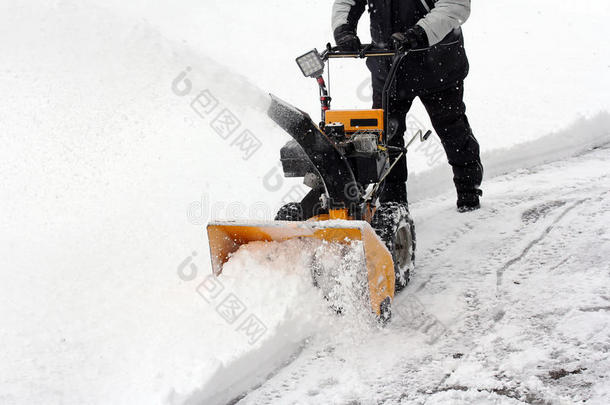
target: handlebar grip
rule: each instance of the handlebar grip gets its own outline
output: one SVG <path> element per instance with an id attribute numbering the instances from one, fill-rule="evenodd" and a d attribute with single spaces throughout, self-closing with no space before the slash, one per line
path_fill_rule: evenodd
<path id="1" fill-rule="evenodd" d="M 374 57 L 391 56 L 395 56 L 397 52 L 394 50 L 383 48 L 375 48 L 373 44 L 363 44 L 359 51 L 342 51 L 337 47 L 333 47 L 328 43 L 326 49 L 326 50 L 322 56 L 324 60 L 338 58 L 357 58 Z"/>

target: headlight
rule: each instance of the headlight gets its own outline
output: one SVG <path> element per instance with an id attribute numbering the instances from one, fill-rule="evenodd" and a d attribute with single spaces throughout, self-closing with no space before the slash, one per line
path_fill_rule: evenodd
<path id="1" fill-rule="evenodd" d="M 316 78 L 322 75 L 324 70 L 324 63 L 320 55 L 316 49 L 315 49 L 297 58 L 296 61 L 301 70 L 306 77 Z"/>

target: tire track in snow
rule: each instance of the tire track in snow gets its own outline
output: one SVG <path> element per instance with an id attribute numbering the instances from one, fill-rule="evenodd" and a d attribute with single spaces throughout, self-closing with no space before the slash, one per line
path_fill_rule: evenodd
<path id="1" fill-rule="evenodd" d="M 463 313 L 464 317 L 453 325 L 448 325 L 452 330 L 451 335 L 457 335 L 461 340 L 466 353 L 472 352 L 478 345 L 477 340 L 486 333 L 490 332 L 498 322 L 503 319 L 505 312 L 500 305 L 481 307 L 478 291 L 470 288 L 465 294 L 466 300 L 468 304 Z M 575 202 L 564 210 L 553 220 L 552 224 L 546 227 L 541 236 L 530 243 L 517 257 L 508 262 L 516 265 L 534 246 L 543 241 L 558 223 L 572 210 L 590 199 L 583 199 Z M 493 215 L 484 215 L 456 231 L 452 235 L 463 235 L 495 216 Z M 529 221 L 523 221 L 528 225 L 532 225 L 556 208 L 566 204 L 559 204 L 557 200 L 540 204 L 544 208 L 541 216 Z M 513 201 L 507 201 L 506 208 L 517 209 L 524 203 L 541 199 L 545 194 L 536 192 L 531 198 L 525 200 L 517 199 Z M 419 391 L 423 395 L 430 395 L 430 392 L 443 392 L 451 389 L 442 385 L 452 376 L 451 372 L 442 377 L 434 389 Z M 442 255 L 448 249 L 458 242 L 457 238 L 444 242 L 441 249 L 435 248 L 430 250 Z M 527 398 L 526 403 L 540 403 L 541 399 L 539 393 L 525 392 Z M 424 290 L 427 285 L 437 274 L 432 274 L 417 288 L 416 293 Z M 511 395 L 504 395 L 502 390 L 496 392 L 492 390 L 495 394 L 512 398 L 516 396 L 519 391 L 506 391 Z M 432 265 L 437 257 L 432 256 L 427 263 Z M 532 208 L 523 212 L 522 216 L 527 213 L 533 213 Z M 492 302 L 491 297 L 487 297 L 482 300 Z M 488 265 L 486 269 L 491 269 L 494 265 Z M 459 325 L 463 326 L 459 329 L 453 329 Z M 493 214 L 499 213 L 495 209 Z M 466 342 L 462 339 L 467 336 Z M 511 268 L 505 264 L 506 269 Z M 516 227 L 515 232 L 520 230 Z"/>
<path id="2" fill-rule="evenodd" d="M 588 200 L 589 199 L 583 199 L 577 201 L 563 210 L 551 224 L 544 230 L 540 236 L 530 242 L 517 257 L 515 257 L 507 262 L 504 266 L 498 269 L 496 273 L 496 282 L 497 290 L 500 290 L 503 280 L 503 276 L 506 270 L 522 260 L 529 252 L 533 247 L 545 239 L 559 222 L 571 211 Z"/>

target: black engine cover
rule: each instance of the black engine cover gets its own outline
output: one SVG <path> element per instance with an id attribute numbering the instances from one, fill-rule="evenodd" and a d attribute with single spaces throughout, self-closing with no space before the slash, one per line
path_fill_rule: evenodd
<path id="1" fill-rule="evenodd" d="M 280 157 L 285 177 L 304 177 L 308 173 L 316 173 L 315 169 L 304 150 L 295 140 L 290 140 L 280 151 Z"/>
<path id="2" fill-rule="evenodd" d="M 386 152 L 380 152 L 366 156 L 356 156 L 352 157 L 348 156 L 348 159 L 353 170 L 357 182 L 362 185 L 366 185 L 375 183 L 379 181 L 381 176 L 388 168 L 388 158 Z"/>

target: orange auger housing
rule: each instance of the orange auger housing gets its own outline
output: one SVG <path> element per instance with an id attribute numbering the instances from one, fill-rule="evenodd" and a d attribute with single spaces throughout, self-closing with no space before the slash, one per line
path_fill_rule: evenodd
<path id="1" fill-rule="evenodd" d="M 334 243 L 348 244 L 354 241 L 361 241 L 367 268 L 370 300 L 372 311 L 381 316 L 381 305 L 384 300 L 392 300 L 394 296 L 394 266 L 391 254 L 383 243 L 377 236 L 369 223 L 362 221 L 336 220 L 293 222 L 281 221 L 243 224 L 235 222 L 214 222 L 209 224 L 207 228 L 213 271 L 216 275 L 220 275 L 223 265 L 229 258 L 232 253 L 238 250 L 241 245 L 256 241 L 284 241 L 295 238 L 313 238 Z"/>

